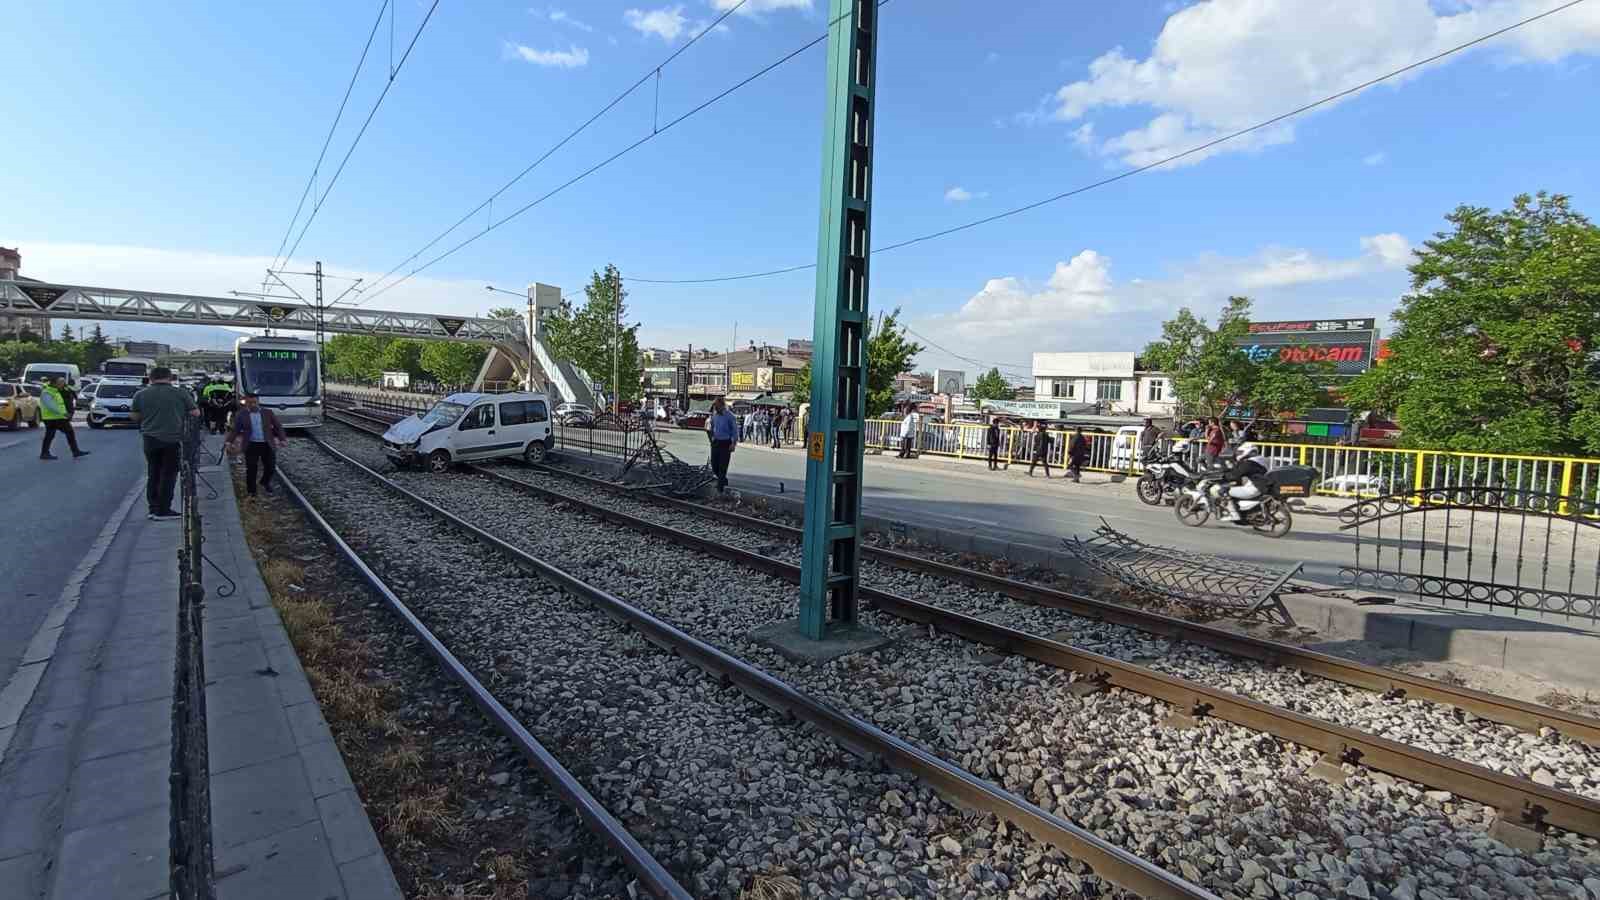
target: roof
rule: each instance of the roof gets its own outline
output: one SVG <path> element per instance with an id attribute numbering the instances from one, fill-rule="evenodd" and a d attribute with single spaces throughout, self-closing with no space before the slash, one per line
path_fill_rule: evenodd
<path id="1" fill-rule="evenodd" d="M 501 393 L 467 392 L 452 394 L 442 399 L 446 401 L 463 405 L 470 405 L 484 399 L 490 398 L 507 401 L 537 399 L 549 401 L 544 393 L 523 391 Z"/>

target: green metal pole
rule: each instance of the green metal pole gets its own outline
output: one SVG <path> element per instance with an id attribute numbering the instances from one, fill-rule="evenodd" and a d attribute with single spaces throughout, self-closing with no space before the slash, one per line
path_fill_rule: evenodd
<path id="1" fill-rule="evenodd" d="M 807 638 L 822 639 L 830 625 L 850 626 L 856 621 L 863 460 L 868 328 L 868 270 L 877 0 L 831 0 L 828 48 L 829 99 L 824 142 L 816 293 L 810 431 L 807 437 L 804 549 L 799 628 Z"/>

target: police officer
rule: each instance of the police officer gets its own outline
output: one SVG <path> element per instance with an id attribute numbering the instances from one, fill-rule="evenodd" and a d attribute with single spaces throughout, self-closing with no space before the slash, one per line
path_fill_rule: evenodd
<path id="1" fill-rule="evenodd" d="M 89 455 L 89 451 L 83 451 L 79 449 L 71 422 L 74 407 L 68 399 L 63 376 L 55 376 L 43 386 L 40 399 L 40 415 L 45 427 L 40 456 L 41 460 L 53 460 L 58 458 L 50 453 L 50 448 L 57 432 L 63 432 L 74 458 Z"/>
<path id="2" fill-rule="evenodd" d="M 201 399 L 205 413 L 208 430 L 212 433 L 219 434 L 226 430 L 228 415 L 235 403 L 231 384 L 224 381 L 221 375 L 213 373 L 209 378 L 209 382 L 201 391 Z"/>

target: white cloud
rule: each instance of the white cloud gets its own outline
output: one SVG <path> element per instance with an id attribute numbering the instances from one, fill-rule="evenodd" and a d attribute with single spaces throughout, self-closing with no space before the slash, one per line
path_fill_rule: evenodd
<path id="1" fill-rule="evenodd" d="M 631 27 L 643 34 L 656 36 L 665 42 L 671 43 L 690 30 L 689 20 L 683 15 L 684 5 L 679 5 L 646 11 L 635 9 L 629 9 L 624 12 L 624 20 Z"/>
<path id="2" fill-rule="evenodd" d="M 595 30 L 591 25 L 571 17 L 566 11 L 559 9 L 551 9 L 548 13 L 548 21 L 591 33 Z"/>
<path id="3" fill-rule="evenodd" d="M 810 10 L 812 6 L 812 0 L 748 0 L 738 9 L 737 15 L 753 15 L 761 13 L 788 10 Z M 719 13 L 725 12 L 736 5 L 740 0 L 711 0 L 710 5 Z"/>
<path id="4" fill-rule="evenodd" d="M 975 199 L 981 199 L 989 196 L 988 192 L 971 192 L 959 186 L 953 186 L 946 191 L 943 198 L 948 202 L 965 202 Z"/>
<path id="5" fill-rule="evenodd" d="M 1386 161 L 1386 153 L 1380 151 L 1368 154 L 1362 158 L 1362 163 L 1369 167 L 1381 165 Z"/>
<path id="6" fill-rule="evenodd" d="M 508 55 L 539 66 L 558 68 L 577 68 L 586 66 L 589 60 L 589 53 L 586 48 L 570 45 L 568 50 L 537 50 L 524 45 L 507 43 L 506 48 Z"/>
<path id="7" fill-rule="evenodd" d="M 1325 259 L 1304 250 L 1268 248 L 1259 254 L 1254 266 L 1238 272 L 1236 278 L 1240 291 L 1249 291 L 1347 279 L 1375 272 L 1403 267 L 1411 259 L 1411 246 L 1407 239 L 1395 232 L 1360 238 L 1362 256 L 1345 259 Z"/>
<path id="8" fill-rule="evenodd" d="M 1060 121 L 1077 121 L 1097 111 L 1137 106 L 1155 112 L 1145 124 L 1093 144 L 1080 140 L 1094 152 L 1133 165 L 1144 165 L 1320 98 L 1549 8 L 1549 0 L 1460 0 L 1439 13 L 1428 0 L 1204 0 L 1176 11 L 1167 19 L 1148 57 L 1137 60 L 1118 46 L 1090 62 L 1087 77 L 1061 87 L 1051 99 L 1051 115 Z M 1584 4 L 1515 31 L 1491 44 L 1517 61 L 1552 62 L 1571 54 L 1600 51 L 1600 4 Z M 1219 146 L 1216 150 L 1256 150 L 1294 140 L 1294 124 L 1284 123 Z M 1191 164 L 1208 153 L 1182 160 Z"/>

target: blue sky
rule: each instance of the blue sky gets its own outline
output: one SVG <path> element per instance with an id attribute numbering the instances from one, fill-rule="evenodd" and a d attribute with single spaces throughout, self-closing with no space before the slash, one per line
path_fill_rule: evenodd
<path id="1" fill-rule="evenodd" d="M 967 358 L 1026 367 L 1032 351 L 1138 349 L 1179 305 L 1212 313 L 1230 292 L 1256 296 L 1261 318 L 1387 314 L 1405 286 L 1404 261 L 1459 202 L 1503 207 L 1516 192 L 1548 189 L 1573 194 L 1579 208 L 1600 214 L 1599 117 L 1600 0 L 1589 3 L 1224 149 L 982 228 L 875 258 L 873 309 L 900 307 L 916 332 Z M 895 0 L 881 9 L 874 240 L 882 245 L 1049 196 L 1302 104 L 1551 6 L 1556 0 L 1273 0 L 1158 3 L 1021 2 L 1003 5 Z M 9 137 L 0 156 L 0 244 L 22 247 L 25 275 L 63 282 L 212 293 L 258 284 L 282 237 L 380 4 L 113 4 L 11 4 L 6 95 Z M 293 267 L 321 258 L 330 271 L 376 278 L 417 250 L 689 38 L 731 2 L 500 4 L 442 0 L 304 240 Z M 476 314 L 495 304 L 484 283 L 516 290 L 535 280 L 574 289 L 608 261 L 629 277 L 693 278 L 809 263 L 815 255 L 824 80 L 819 46 L 373 301 L 370 306 Z M 661 71 L 659 99 L 649 83 L 494 202 L 495 220 L 562 182 L 823 31 L 826 0 L 754 0 Z M 801 272 L 768 279 L 701 286 L 630 284 L 630 305 L 647 344 L 720 346 L 731 341 L 809 336 L 814 276 Z M 321 189 L 389 76 L 389 18 L 385 17 L 323 167 Z M 398 58 L 429 5 L 399 0 L 393 23 Z M 484 228 L 483 212 L 418 262 Z M 919 363 L 977 368 L 933 349 Z"/>

